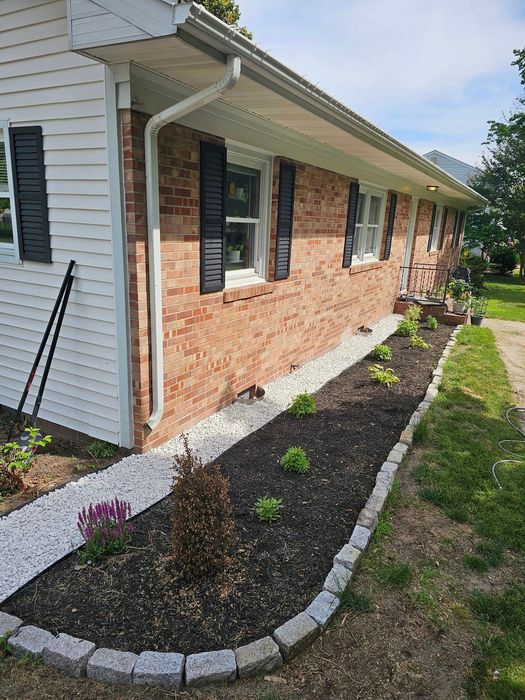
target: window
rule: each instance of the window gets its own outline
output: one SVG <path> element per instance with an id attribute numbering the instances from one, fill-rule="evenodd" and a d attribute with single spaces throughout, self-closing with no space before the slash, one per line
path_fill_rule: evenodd
<path id="1" fill-rule="evenodd" d="M 439 246 L 440 238 L 440 228 L 442 219 L 443 211 L 443 206 L 437 206 L 433 225 L 432 234 L 431 245 L 430 250 L 438 250 Z"/>
<path id="2" fill-rule="evenodd" d="M 355 233 L 355 239 L 353 253 L 354 260 L 363 262 L 370 260 L 379 259 L 381 240 L 382 238 L 386 198 L 385 193 L 381 191 L 360 187 L 357 210 Z"/>
<path id="3" fill-rule="evenodd" d="M 18 259 L 15 208 L 11 168 L 8 127 L 6 122 L 0 122 L 0 261 L 11 262 Z"/>
<path id="4" fill-rule="evenodd" d="M 225 266 L 227 287 L 256 282 L 265 279 L 267 270 L 269 239 L 269 216 L 271 181 L 271 158 L 257 153 L 229 146 L 227 153 L 226 234 Z"/>

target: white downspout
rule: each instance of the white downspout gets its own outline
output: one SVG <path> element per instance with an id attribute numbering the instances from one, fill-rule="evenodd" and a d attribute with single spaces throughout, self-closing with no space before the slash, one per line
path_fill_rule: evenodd
<path id="1" fill-rule="evenodd" d="M 160 214 L 158 170 L 158 133 L 162 127 L 215 100 L 236 86 L 241 74 L 241 59 L 236 56 L 228 56 L 226 73 L 221 80 L 208 87 L 151 117 L 145 126 L 145 156 L 149 273 L 152 382 L 152 411 L 146 425 L 153 430 L 159 423 L 164 411 L 164 371 L 161 268 L 160 233 Z"/>

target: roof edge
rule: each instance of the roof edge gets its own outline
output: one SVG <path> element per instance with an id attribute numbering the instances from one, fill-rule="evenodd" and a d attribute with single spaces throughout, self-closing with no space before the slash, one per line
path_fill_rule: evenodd
<path id="1" fill-rule="evenodd" d="M 204 7 L 193 2 L 181 2 L 174 7 L 173 22 L 177 28 L 190 27 L 212 40 L 212 48 L 222 47 L 224 54 L 235 53 L 252 65 L 254 69 L 285 85 L 295 93 L 299 92 L 307 101 L 314 101 L 317 105 L 348 125 L 362 138 L 412 166 L 469 197 L 474 205 L 487 203 L 486 199 L 476 191 L 456 179 L 399 141 L 370 122 L 281 62 L 208 11 Z M 179 38 L 184 38 L 182 31 Z"/>

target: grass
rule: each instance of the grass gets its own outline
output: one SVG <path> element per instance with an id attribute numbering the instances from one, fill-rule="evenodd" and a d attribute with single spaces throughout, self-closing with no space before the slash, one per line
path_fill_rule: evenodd
<path id="1" fill-rule="evenodd" d="M 519 276 L 487 275 L 486 280 L 486 285 L 488 289 L 489 301 L 487 312 L 488 317 L 525 322 L 525 285 L 520 284 L 519 280 Z"/>
<path id="2" fill-rule="evenodd" d="M 460 334 L 456 347 L 446 363 L 441 390 L 417 432 L 417 442 L 426 449 L 414 475 L 421 487 L 420 495 L 453 519 L 470 524 L 481 538 L 472 551 L 463 557 L 463 564 L 479 575 L 503 563 L 505 548 L 525 553 L 525 469 L 523 464 L 501 465 L 503 490 L 498 490 L 491 474 L 492 464 L 502 457 L 497 445 L 498 440 L 516 437 L 504 420 L 504 410 L 511 402 L 511 392 L 503 364 L 497 353 L 492 332 L 485 328 L 465 327 Z M 458 607 L 462 617 L 471 614 L 478 623 L 480 637 L 475 649 L 476 656 L 464 685 L 468 697 L 498 700 L 515 700 L 525 697 L 525 586 L 514 584 L 506 588 L 502 583 L 502 590 L 491 593 L 476 591 L 467 596 L 469 608 Z M 433 581 L 434 574 L 430 568 L 419 575 L 413 599 L 416 604 L 431 611 L 436 599 Z"/>
<path id="3" fill-rule="evenodd" d="M 477 655 L 466 683 L 466 690 L 471 698 L 489 698 L 497 700 L 517 700 L 525 697 L 525 586 L 513 585 L 499 593 L 474 592 L 470 598 L 470 604 L 475 617 L 483 623 L 488 623 L 499 628 L 496 633 L 492 629 L 484 635 L 477 645 Z"/>
<path id="4" fill-rule="evenodd" d="M 504 366 L 497 353 L 492 331 L 476 327 L 465 327 L 459 336 L 455 351 L 448 360 L 440 392 L 423 421 L 423 427 L 418 430 L 418 442 L 427 448 L 420 464 L 413 474 L 421 485 L 420 495 L 440 508 L 452 519 L 471 524 L 479 535 L 493 547 L 525 551 L 525 470 L 521 464 L 502 464 L 499 473 L 504 489 L 497 489 L 491 473 L 492 464 L 502 457 L 497 444 L 498 440 L 516 437 L 504 420 L 504 409 L 511 404 L 512 397 Z"/>

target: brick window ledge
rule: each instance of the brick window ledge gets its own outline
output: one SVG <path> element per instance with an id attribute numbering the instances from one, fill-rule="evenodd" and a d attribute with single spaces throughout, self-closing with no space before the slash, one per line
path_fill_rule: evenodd
<path id="1" fill-rule="evenodd" d="M 374 270 L 379 269 L 386 265 L 388 262 L 386 259 L 381 261 L 376 261 L 365 263 L 361 263 L 355 264 L 349 268 L 349 274 L 351 275 Z"/>
<path id="2" fill-rule="evenodd" d="M 252 285 L 229 289 L 225 290 L 223 294 L 223 303 L 229 303 L 254 297 L 273 293 L 275 285 L 273 282 L 263 282 Z"/>

